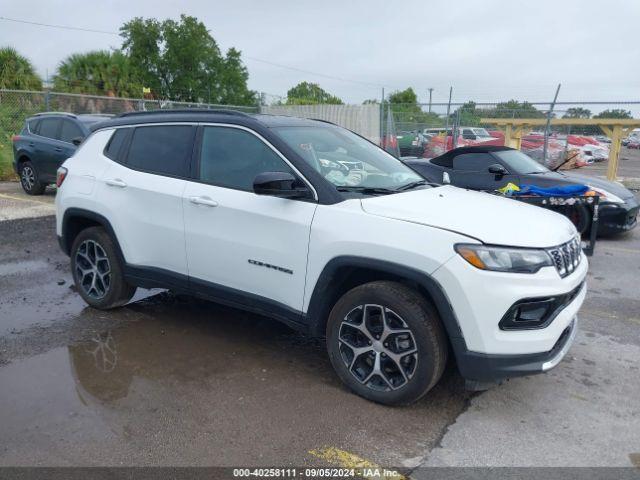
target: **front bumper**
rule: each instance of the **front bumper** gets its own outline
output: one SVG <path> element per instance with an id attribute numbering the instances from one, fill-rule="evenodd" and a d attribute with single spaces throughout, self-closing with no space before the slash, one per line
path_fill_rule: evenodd
<path id="1" fill-rule="evenodd" d="M 575 339 L 577 331 L 578 318 L 574 317 L 572 321 L 563 331 L 551 350 L 540 353 L 517 355 L 495 355 L 466 351 L 462 353 L 458 351 L 456 356 L 458 368 L 461 374 L 467 381 L 488 383 L 499 382 L 508 378 L 542 373 L 552 369 L 562 360 L 569 350 Z M 454 345 L 454 349 L 464 348 L 464 340 L 462 345 Z M 451 339 L 456 341 L 459 339 Z"/>
<path id="2" fill-rule="evenodd" d="M 599 215 L 598 234 L 603 235 L 608 235 L 625 232 L 631 230 L 637 226 L 637 217 L 640 210 L 640 206 L 634 197 L 626 200 L 624 204 L 607 203 L 601 203 L 599 207 Z"/>

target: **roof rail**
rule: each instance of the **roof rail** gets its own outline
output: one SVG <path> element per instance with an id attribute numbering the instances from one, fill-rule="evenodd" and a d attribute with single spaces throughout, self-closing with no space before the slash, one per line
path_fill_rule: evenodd
<path id="1" fill-rule="evenodd" d="M 76 115 L 72 113 L 68 112 L 55 111 L 51 111 L 49 112 L 45 112 L 35 113 L 33 116 L 57 115 L 62 115 L 71 117 L 76 119 Z"/>
<path id="2" fill-rule="evenodd" d="M 214 114 L 235 115 L 239 116 L 250 117 L 250 115 L 244 112 L 228 109 L 155 109 L 157 110 L 141 111 L 135 111 L 122 113 L 117 117 L 122 117 L 141 116 L 153 114 L 166 114 L 170 113 L 179 114 Z"/>

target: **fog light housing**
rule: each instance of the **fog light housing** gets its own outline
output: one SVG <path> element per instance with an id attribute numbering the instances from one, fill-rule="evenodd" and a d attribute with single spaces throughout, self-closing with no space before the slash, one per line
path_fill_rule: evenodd
<path id="1" fill-rule="evenodd" d="M 544 328 L 550 324 L 558 314 L 576 298 L 584 286 L 584 281 L 571 291 L 564 294 L 552 297 L 544 297 L 524 299 L 518 301 L 511 306 L 499 322 L 499 328 L 502 330 L 518 330 L 537 329 Z"/>

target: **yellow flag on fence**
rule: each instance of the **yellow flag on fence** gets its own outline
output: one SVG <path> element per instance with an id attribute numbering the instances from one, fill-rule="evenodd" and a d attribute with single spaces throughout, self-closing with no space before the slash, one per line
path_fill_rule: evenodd
<path id="1" fill-rule="evenodd" d="M 151 93 L 151 91 L 150 87 L 143 87 L 142 89 L 142 93 L 144 94 L 149 93 Z"/>

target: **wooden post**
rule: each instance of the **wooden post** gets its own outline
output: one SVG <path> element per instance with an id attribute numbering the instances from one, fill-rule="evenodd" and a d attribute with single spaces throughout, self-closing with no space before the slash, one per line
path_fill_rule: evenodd
<path id="1" fill-rule="evenodd" d="M 622 131 L 622 125 L 613 125 L 612 129 L 608 129 L 611 133 L 611 144 L 609 156 L 609 162 L 607 172 L 607 179 L 614 182 L 617 178 L 619 155 L 621 149 Z"/>

